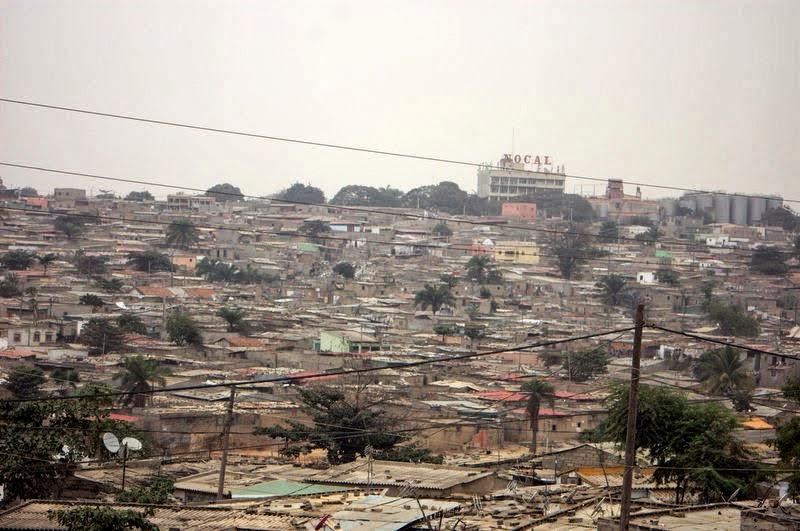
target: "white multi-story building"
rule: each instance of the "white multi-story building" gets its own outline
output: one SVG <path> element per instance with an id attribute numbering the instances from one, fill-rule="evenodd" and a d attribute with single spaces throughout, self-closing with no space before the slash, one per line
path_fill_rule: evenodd
<path id="1" fill-rule="evenodd" d="M 494 200 L 503 200 L 521 196 L 531 195 L 540 191 L 564 191 L 565 174 L 562 167 L 550 165 L 549 157 L 523 155 L 506 155 L 496 166 L 488 165 L 479 168 L 477 174 L 478 181 L 477 190 L 477 196 Z"/>
<path id="2" fill-rule="evenodd" d="M 167 199 L 168 203 L 168 209 L 171 211 L 208 211 L 215 207 L 216 201 L 213 197 L 202 195 L 188 195 L 181 193 L 168 195 Z"/>

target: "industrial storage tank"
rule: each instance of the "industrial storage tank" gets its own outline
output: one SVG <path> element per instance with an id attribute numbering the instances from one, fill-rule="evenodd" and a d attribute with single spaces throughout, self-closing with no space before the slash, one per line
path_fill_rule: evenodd
<path id="1" fill-rule="evenodd" d="M 748 219 L 748 197 L 742 196 L 735 196 L 731 198 L 731 222 L 740 225 L 747 225 Z"/>
<path id="2" fill-rule="evenodd" d="M 697 206 L 696 199 L 692 196 L 685 196 L 680 198 L 678 202 L 678 206 L 690 209 L 692 212 L 696 212 Z"/>
<path id="3" fill-rule="evenodd" d="M 782 208 L 783 204 L 783 198 L 776 196 L 767 196 L 767 209 L 777 209 Z"/>
<path id="4" fill-rule="evenodd" d="M 726 195 L 716 194 L 713 197 L 714 211 L 714 215 L 716 223 L 730 223 L 731 219 L 731 198 Z"/>
<path id="5" fill-rule="evenodd" d="M 711 212 L 714 208 L 714 195 L 709 193 L 700 193 L 695 196 L 696 199 L 697 209 L 698 212 Z"/>
<path id="6" fill-rule="evenodd" d="M 749 201 L 749 207 L 748 224 L 755 224 L 761 222 L 763 215 L 767 208 L 767 199 L 763 197 L 750 196 Z"/>
<path id="7" fill-rule="evenodd" d="M 677 199 L 671 198 L 664 198 L 659 200 L 659 204 L 665 215 L 669 217 L 674 217 L 676 212 L 678 201 L 677 203 Z"/>

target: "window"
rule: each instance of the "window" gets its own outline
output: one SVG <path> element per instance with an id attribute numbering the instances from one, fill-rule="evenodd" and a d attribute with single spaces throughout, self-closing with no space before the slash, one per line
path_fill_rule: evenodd
<path id="1" fill-rule="evenodd" d="M 46 333 L 45 337 L 46 341 L 47 342 L 49 343 L 53 341 L 53 337 L 52 333 Z"/>
<path id="2" fill-rule="evenodd" d="M 578 421 L 577 424 L 577 428 L 581 428 L 582 424 L 582 422 Z"/>
<path id="3" fill-rule="evenodd" d="M 556 424 L 552 424 L 551 427 L 551 431 L 555 432 L 556 430 L 557 432 L 557 426 Z"/>
<path id="4" fill-rule="evenodd" d="M 13 340 L 16 344 L 17 343 L 21 342 L 21 333 L 14 333 L 13 336 Z"/>
<path id="5" fill-rule="evenodd" d="M 41 334 L 39 331 L 35 331 L 37 332 L 34 332 L 34 336 L 33 341 L 36 342 L 41 342 Z"/>

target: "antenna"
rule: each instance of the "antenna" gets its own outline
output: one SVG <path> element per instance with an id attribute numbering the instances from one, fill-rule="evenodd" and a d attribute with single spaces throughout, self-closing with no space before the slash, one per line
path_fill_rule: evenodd
<path id="1" fill-rule="evenodd" d="M 126 469 L 128 455 L 128 451 L 138 451 L 142 449 L 143 445 L 139 440 L 133 437 L 126 437 L 122 439 L 121 443 L 115 434 L 107 432 L 102 435 L 102 440 L 105 447 L 110 453 L 121 455 L 123 461 L 122 484 L 123 493 L 125 489 Z"/>

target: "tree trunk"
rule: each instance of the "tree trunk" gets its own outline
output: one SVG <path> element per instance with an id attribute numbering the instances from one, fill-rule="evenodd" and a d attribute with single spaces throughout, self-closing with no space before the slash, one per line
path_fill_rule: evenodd
<path id="1" fill-rule="evenodd" d="M 537 399 L 531 401 L 531 406 L 529 409 L 530 421 L 531 439 L 531 443 L 530 447 L 532 456 L 536 454 L 537 446 L 538 423 L 539 417 L 539 411 L 540 401 Z"/>

